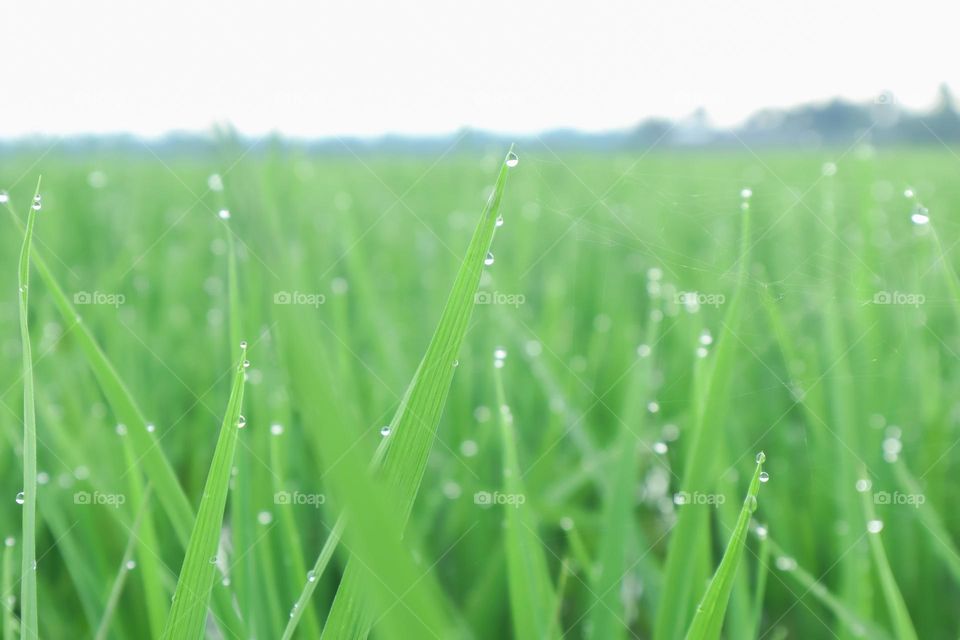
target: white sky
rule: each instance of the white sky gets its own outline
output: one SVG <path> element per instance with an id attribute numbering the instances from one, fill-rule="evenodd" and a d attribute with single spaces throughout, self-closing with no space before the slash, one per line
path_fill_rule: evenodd
<path id="1" fill-rule="evenodd" d="M 229 122 L 252 135 L 274 130 L 293 135 L 408 133 L 442 133 L 469 126 L 511 134 L 563 127 L 598 130 L 628 126 L 650 115 L 681 117 L 704 105 L 715 123 L 734 124 L 758 108 L 842 96 L 864 100 L 888 89 L 906 106 L 927 107 L 941 81 L 960 89 L 960 55 L 957 44 L 960 4 L 954 0 L 896 2 L 841 0 L 705 2 L 674 1 L 614 2 L 421 0 L 415 3 L 362 0 L 331 2 L 70 1 L 3 0 L 0 10 L 0 136 L 127 131 L 151 136 L 174 129 L 205 130 L 215 123 Z"/>

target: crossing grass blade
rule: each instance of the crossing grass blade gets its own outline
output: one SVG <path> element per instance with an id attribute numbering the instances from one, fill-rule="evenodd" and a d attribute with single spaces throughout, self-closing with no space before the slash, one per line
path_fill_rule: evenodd
<path id="1" fill-rule="evenodd" d="M 897 584 L 891 568 L 881 539 L 879 530 L 870 530 L 871 525 L 879 522 L 882 528 L 882 521 L 877 520 L 872 494 L 868 491 L 861 491 L 861 502 L 865 519 L 868 527 L 868 540 L 875 567 L 879 575 L 881 587 L 888 614 L 898 640 L 917 640 L 917 635 L 912 622 L 905 602 Z M 862 469 L 862 477 L 866 477 L 866 470 Z"/>
<path id="2" fill-rule="evenodd" d="M 611 468 L 611 477 L 606 489 L 602 531 L 598 553 L 596 577 L 591 591 L 595 594 L 590 613 L 591 637 L 612 639 L 626 637 L 627 631 L 625 606 L 621 594 L 621 582 L 635 563 L 630 557 L 628 547 L 629 533 L 633 526 L 635 497 L 637 478 L 637 445 L 645 423 L 638 408 L 649 395 L 655 354 L 640 359 L 631 377 L 631 389 L 627 396 L 628 405 L 620 424 L 620 433 L 614 444 L 614 458 Z M 660 323 L 649 321 L 644 344 L 655 346 Z"/>
<path id="3" fill-rule="evenodd" d="M 764 457 L 762 452 L 758 457 L 755 470 L 736 524 L 719 566 L 698 606 L 686 636 L 687 640 L 717 640 L 721 633 L 727 606 L 740 563 L 749 529 L 750 519 L 756 508 Z"/>
<path id="4" fill-rule="evenodd" d="M 717 463 L 713 445 L 721 436 L 719 432 L 725 420 L 728 399 L 726 391 L 731 375 L 736 338 L 731 334 L 739 325 L 750 259 L 750 212 L 748 207 L 742 217 L 738 265 L 739 271 L 736 289 L 724 319 L 712 358 L 701 361 L 704 379 L 700 386 L 695 409 L 695 423 L 690 437 L 691 443 L 685 462 L 682 487 L 684 491 L 710 493 L 712 488 L 713 472 Z M 673 640 L 682 637 L 691 603 L 695 597 L 696 574 L 701 570 L 700 555 L 691 551 L 700 547 L 700 538 L 708 535 L 708 514 L 702 509 L 681 509 L 671 535 L 664 574 L 663 593 L 656 616 L 654 635 L 658 640 Z"/>
<path id="5" fill-rule="evenodd" d="M 378 474 L 391 491 L 403 527 L 408 519 L 419 488 L 455 369 L 454 364 L 467 329 L 484 264 L 492 243 L 509 166 L 506 159 L 501 165 L 493 191 L 490 195 L 458 272 L 436 330 L 429 344 L 425 355 L 390 425 L 390 436 L 384 444 L 384 459 Z M 355 562 L 349 562 L 336 596 L 323 634 L 324 638 L 365 638 L 369 632 L 371 621 L 363 611 L 362 581 L 356 577 L 360 569 Z M 515 157 L 511 146 L 507 158 Z"/>
<path id="6" fill-rule="evenodd" d="M 801 590 L 795 594 L 800 597 L 810 594 L 819 601 L 837 617 L 854 637 L 864 637 L 873 640 L 890 640 L 889 634 L 875 623 L 862 617 L 840 598 L 833 594 L 825 585 L 796 563 L 773 539 L 768 537 L 771 552 L 778 558 L 790 558 L 790 569 L 781 573 L 789 576 L 799 584 Z"/>
<path id="7" fill-rule="evenodd" d="M 241 342 L 240 360 L 236 363 L 231 392 L 194 526 L 186 550 L 169 614 L 161 637 L 179 640 L 195 639 L 203 636 L 208 604 L 214 580 L 219 570 L 217 553 L 239 429 L 238 423 L 243 399 L 247 345 Z"/>
<path id="8" fill-rule="evenodd" d="M 31 261 L 31 245 L 37 212 L 40 208 L 40 180 L 38 180 L 33 201 L 30 208 L 19 261 L 18 279 L 19 287 L 19 312 L 23 370 L 23 421 L 24 425 L 23 440 L 23 476 L 21 570 L 21 634 L 23 639 L 34 640 L 39 637 L 38 620 L 36 558 L 37 462 L 36 404 L 34 394 L 33 359 L 29 331 L 29 280 Z"/>
<path id="9" fill-rule="evenodd" d="M 960 585 L 960 552 L 952 541 L 951 534 L 945 525 L 944 520 L 933 506 L 925 500 L 921 503 L 916 505 L 917 516 L 924 526 L 922 527 L 929 536 L 930 543 L 950 571 L 956 581 Z M 920 484 L 910 471 L 901 458 L 893 464 L 895 477 L 905 493 L 915 498 L 924 495 Z"/>
<path id="10" fill-rule="evenodd" d="M 14 606 L 16 597 L 13 592 L 15 587 L 14 583 L 15 539 L 11 536 L 4 540 L 2 559 L 2 568 L 0 572 L 0 606 L 2 606 L 2 616 L 3 640 L 13 640 L 18 637 L 16 625 L 16 617 L 14 611 Z"/>
<path id="11" fill-rule="evenodd" d="M 136 548 L 141 524 L 150 502 L 150 489 L 148 485 L 137 514 L 129 532 L 129 539 L 121 559 L 118 572 L 108 598 L 107 604 L 95 635 L 95 640 L 105 640 L 108 635 L 115 611 L 123 591 L 127 575 L 130 570 L 128 563 L 132 561 Z"/>
<path id="12" fill-rule="evenodd" d="M 556 597 L 550 578 L 543 544 L 537 532 L 538 523 L 531 505 L 524 500 L 524 504 L 499 507 L 505 509 L 505 539 L 512 621 L 516 638 L 558 638 L 553 621 L 553 612 L 556 606 Z M 508 404 L 504 393 L 501 369 L 495 367 L 494 372 L 498 411 L 503 458 L 502 462 L 505 493 L 514 496 L 526 496 L 517 449 L 517 439 L 512 415 L 507 411 Z"/>

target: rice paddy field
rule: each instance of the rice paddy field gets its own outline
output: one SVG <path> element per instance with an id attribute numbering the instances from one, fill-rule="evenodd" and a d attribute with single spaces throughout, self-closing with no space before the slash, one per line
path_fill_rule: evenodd
<path id="1" fill-rule="evenodd" d="M 960 635 L 960 514 L 956 508 L 960 431 L 959 157 L 942 148 L 758 151 L 669 150 L 618 154 L 556 151 L 534 142 L 516 148 L 452 148 L 446 154 L 373 153 L 344 144 L 342 153 L 319 155 L 265 142 L 254 148 L 227 139 L 216 152 L 7 149 L 0 164 L 0 291 L 0 448 L 3 638 L 591 638 L 940 639 Z"/>

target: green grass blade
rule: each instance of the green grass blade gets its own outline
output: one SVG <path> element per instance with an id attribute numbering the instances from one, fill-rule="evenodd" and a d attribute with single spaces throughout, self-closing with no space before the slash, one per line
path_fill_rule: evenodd
<path id="1" fill-rule="evenodd" d="M 109 631 L 113 616 L 120 599 L 127 576 L 132 567 L 127 564 L 132 561 L 137 544 L 139 531 L 145 514 L 149 505 L 150 491 L 149 486 L 141 502 L 140 507 L 130 530 L 128 542 L 121 559 L 119 569 L 108 597 L 107 604 L 95 635 L 95 640 L 105 640 Z"/>
<path id="2" fill-rule="evenodd" d="M 504 486 L 506 495 L 515 497 L 524 496 L 524 503 L 515 505 L 493 506 L 505 510 L 505 539 L 511 612 L 515 638 L 544 638 L 557 637 L 553 623 L 553 612 L 556 605 L 556 597 L 550 578 L 543 544 L 537 532 L 537 521 L 531 505 L 527 501 L 517 449 L 517 441 L 512 414 L 508 413 L 508 406 L 503 387 L 501 368 L 494 368 L 494 374 L 502 445 Z"/>
<path id="3" fill-rule="evenodd" d="M 887 607 L 887 611 L 898 640 L 917 640 L 917 635 L 910 617 L 906 604 L 898 587 L 887 557 L 880 535 L 883 525 L 882 521 L 877 519 L 872 495 L 867 484 L 866 490 L 860 492 L 863 511 L 867 526 L 869 544 L 874 563 L 880 578 L 880 584 Z M 866 478 L 866 470 L 861 472 Z"/>
<path id="4" fill-rule="evenodd" d="M 23 510 L 22 525 L 21 569 L 21 638 L 34 640 L 39 637 L 36 565 L 37 454 L 36 407 L 34 394 L 33 361 L 29 330 L 29 279 L 31 260 L 31 244 L 37 213 L 40 208 L 40 179 L 38 181 L 33 202 L 30 209 L 19 260 L 18 280 L 19 286 L 19 311 L 23 366 L 23 411 L 24 421 L 23 444 L 23 493 L 21 501 Z"/>
<path id="5" fill-rule="evenodd" d="M 381 470 L 385 484 L 391 488 L 403 525 L 408 518 L 417 494 L 455 369 L 454 365 L 474 307 L 474 298 L 493 238 L 509 165 L 504 160 L 492 193 L 484 209 L 443 311 L 437 328 L 403 402 L 391 422 L 391 434 L 385 445 L 385 455 Z M 327 638 L 365 638 L 369 632 L 369 624 L 364 622 L 361 610 L 356 604 L 363 596 L 357 592 L 361 583 L 349 577 L 358 570 L 356 563 L 349 563 L 341 586 L 337 593 L 323 636 Z M 512 148 L 507 157 L 514 156 Z"/>
<path id="6" fill-rule="evenodd" d="M 873 640 L 890 640 L 889 634 L 870 620 L 865 619 L 852 609 L 842 600 L 829 591 L 823 584 L 807 571 L 798 565 L 792 557 L 785 554 L 783 550 L 772 538 L 768 538 L 771 552 L 779 559 L 790 559 L 787 564 L 790 568 L 781 572 L 790 576 L 799 584 L 802 590 L 798 595 L 803 596 L 811 594 L 834 614 L 854 636 L 869 638 Z"/>
<path id="7" fill-rule="evenodd" d="M 735 527 L 720 563 L 698 607 L 686 636 L 687 640 L 715 640 L 720 637 L 727 606 L 740 563 L 749 529 L 750 519 L 756 508 L 764 457 L 762 453 L 758 455 L 757 464 Z"/>
<path id="8" fill-rule="evenodd" d="M 637 364 L 632 376 L 630 392 L 626 395 L 629 404 L 620 425 L 620 433 L 614 444 L 614 454 L 602 518 L 602 529 L 598 552 L 596 577 L 592 587 L 594 599 L 590 613 L 591 637 L 612 640 L 626 636 L 628 630 L 625 626 L 626 612 L 621 593 L 621 582 L 635 562 L 631 560 L 628 545 L 629 533 L 633 525 L 638 467 L 637 463 L 639 434 L 646 422 L 638 408 L 650 394 L 654 355 L 647 355 Z M 644 342 L 647 346 L 656 344 L 660 322 L 649 321 Z"/>
<path id="9" fill-rule="evenodd" d="M 950 571 L 956 581 L 960 584 L 960 552 L 952 541 L 951 534 L 945 525 L 943 519 L 934 507 L 925 500 L 916 505 L 917 515 L 929 537 L 933 547 Z M 901 458 L 893 464 L 895 475 L 904 492 L 915 500 L 924 494 L 919 483 L 909 470 Z"/>
<path id="10" fill-rule="evenodd" d="M 15 544 L 15 538 L 9 536 L 4 541 L 2 565 L 2 573 L 0 573 L 0 593 L 3 621 L 3 640 L 13 640 L 18 637 L 16 624 L 17 620 L 14 611 L 16 596 L 14 592 L 15 586 L 14 582 Z"/>
<path id="11" fill-rule="evenodd" d="M 712 358 L 701 361 L 705 378 L 702 383 L 700 397 L 696 407 L 695 423 L 692 431 L 690 448 L 685 460 L 682 487 L 685 492 L 711 493 L 715 479 L 712 473 L 717 461 L 713 444 L 723 435 L 717 432 L 724 421 L 728 400 L 726 392 L 733 362 L 737 339 L 729 333 L 736 330 L 739 325 L 750 258 L 750 211 L 747 207 L 742 218 L 738 280 L 733 298 L 724 318 L 724 329 L 720 332 Z M 697 555 L 690 552 L 696 547 L 699 537 L 708 534 L 708 513 L 702 509 L 681 509 L 671 535 L 664 575 L 663 590 L 655 621 L 654 637 L 660 640 L 675 640 L 683 636 L 691 604 L 696 596 Z"/>
<path id="12" fill-rule="evenodd" d="M 341 538 L 346 521 L 342 516 L 337 521 L 327 537 L 310 574 L 313 579 L 308 579 L 292 611 L 291 616 L 282 636 L 282 640 L 290 640 L 306 611 L 310 611 L 309 605 L 310 599 L 320 579 L 323 575 Z"/>
<path id="13" fill-rule="evenodd" d="M 214 580 L 218 573 L 218 562 L 217 553 L 239 429 L 240 411 L 242 406 L 245 374 L 246 344 L 241 342 L 240 359 L 237 363 L 230 396 L 195 523 L 180 572 L 171 608 L 161 637 L 173 640 L 199 638 L 203 635 L 208 605 Z"/>
<path id="14" fill-rule="evenodd" d="M 189 537 L 194 515 L 189 501 L 175 474 L 172 466 L 152 434 L 146 430 L 147 420 L 120 376 L 99 345 L 90 329 L 83 324 L 82 319 L 38 250 L 33 248 L 32 260 L 64 322 L 73 329 L 78 343 L 118 421 L 128 426 L 130 436 L 141 464 L 155 488 L 159 501 L 165 509 L 178 536 L 184 544 Z M 11 216 L 22 233 L 25 229 L 24 225 L 8 206 Z"/>

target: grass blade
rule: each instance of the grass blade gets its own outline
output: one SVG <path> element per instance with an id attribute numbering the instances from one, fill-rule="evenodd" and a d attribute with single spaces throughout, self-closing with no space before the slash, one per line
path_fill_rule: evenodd
<path id="1" fill-rule="evenodd" d="M 917 635 L 912 623 L 906 604 L 898 587 L 881 540 L 879 535 L 883 525 L 882 521 L 877 519 L 872 494 L 869 490 L 869 482 L 866 489 L 860 492 L 864 516 L 866 520 L 870 550 L 880 579 L 880 583 L 889 616 L 893 625 L 898 640 L 917 640 Z M 866 477 L 866 472 L 864 468 L 861 473 Z"/>
<path id="2" fill-rule="evenodd" d="M 494 189 L 484 209 L 454 283 L 436 330 L 424 357 L 390 426 L 391 434 L 384 444 L 385 456 L 381 470 L 385 484 L 391 488 L 403 526 L 408 518 L 419 487 L 455 369 L 454 364 L 466 331 L 483 268 L 491 246 L 508 170 L 506 159 L 501 167 Z M 361 609 L 356 604 L 363 596 L 358 592 L 360 583 L 350 575 L 359 571 L 355 563 L 349 563 L 342 583 L 335 598 L 323 637 L 342 637 L 365 638 L 369 631 L 369 623 L 364 621 Z M 507 159 L 516 158 L 511 147 Z"/>
<path id="3" fill-rule="evenodd" d="M 800 597 L 811 594 L 835 615 L 855 637 L 866 637 L 872 640 L 889 640 L 889 634 L 884 630 L 871 621 L 864 619 L 844 602 L 833 594 L 816 578 L 797 564 L 791 556 L 786 555 L 782 549 L 772 538 L 768 538 L 771 552 L 777 557 L 779 561 L 786 559 L 784 565 L 790 567 L 784 571 L 799 583 L 803 590 Z"/>
<path id="4" fill-rule="evenodd" d="M 509 589 L 514 632 L 516 638 L 544 638 L 557 637 L 553 623 L 553 612 L 556 606 L 556 596 L 550 579 L 543 545 L 537 533 L 537 522 L 531 507 L 525 500 L 523 504 L 508 504 L 498 508 L 505 508 L 505 540 L 507 560 Z M 526 496 L 518 458 L 516 437 L 513 418 L 509 411 L 503 388 L 501 368 L 495 368 L 494 372 L 503 457 L 503 472 L 505 491 L 508 496 Z"/>
<path id="5" fill-rule="evenodd" d="M 743 216 L 741 230 L 738 280 L 736 290 L 723 322 L 724 328 L 718 337 L 712 360 L 701 360 L 705 377 L 702 383 L 689 452 L 686 456 L 682 486 L 684 491 L 710 493 L 714 479 L 711 473 L 718 461 L 712 445 L 721 435 L 715 432 L 723 424 L 727 401 L 726 389 L 733 364 L 735 337 L 728 334 L 738 327 L 741 315 L 742 301 L 750 259 L 750 209 L 746 208 Z M 654 636 L 661 640 L 673 640 L 682 636 L 688 615 L 689 604 L 695 597 L 696 576 L 698 569 L 697 555 L 690 552 L 696 547 L 701 536 L 709 535 L 707 512 L 701 509 L 681 509 L 671 536 L 664 575 L 663 594 L 657 613 Z M 712 433 L 708 421 L 715 426 Z"/>
<path id="6" fill-rule="evenodd" d="M 38 639 L 38 616 L 36 562 L 37 443 L 32 351 L 29 333 L 29 278 L 31 259 L 31 244 L 37 212 L 40 208 L 40 180 L 38 180 L 33 202 L 30 209 L 19 260 L 18 280 L 19 286 L 19 314 L 23 364 L 24 406 L 23 465 L 23 492 L 19 501 L 23 506 L 21 568 L 21 638 L 33 640 Z"/>
<path id="7" fill-rule="evenodd" d="M 18 636 L 16 628 L 16 617 L 14 611 L 16 597 L 13 592 L 14 588 L 15 539 L 11 536 L 5 539 L 3 549 L 2 572 L 0 576 L 0 595 L 3 612 L 3 640 L 13 640 Z"/>
<path id="8" fill-rule="evenodd" d="M 246 343 L 240 343 L 240 359 L 237 363 L 230 396 L 193 530 L 178 579 L 173 601 L 161 638 L 179 639 L 202 638 L 212 586 L 218 571 L 217 553 L 231 473 L 240 425 L 240 411 L 242 405 L 245 373 Z"/>
<path id="9" fill-rule="evenodd" d="M 694 617 L 686 636 L 687 640 L 715 640 L 720 637 L 728 601 L 740 563 L 749 529 L 750 519 L 756 508 L 764 457 L 762 453 L 757 456 L 757 464 L 735 527 L 719 566 L 698 606 Z"/>
<path id="10" fill-rule="evenodd" d="M 123 590 L 127 575 L 132 568 L 128 565 L 132 560 L 138 540 L 138 535 L 143 518 L 149 505 L 150 491 L 148 487 L 129 533 L 129 539 L 121 559 L 120 566 L 109 596 L 105 610 L 95 635 L 95 640 L 105 640 L 109 631 L 113 616 Z"/>

